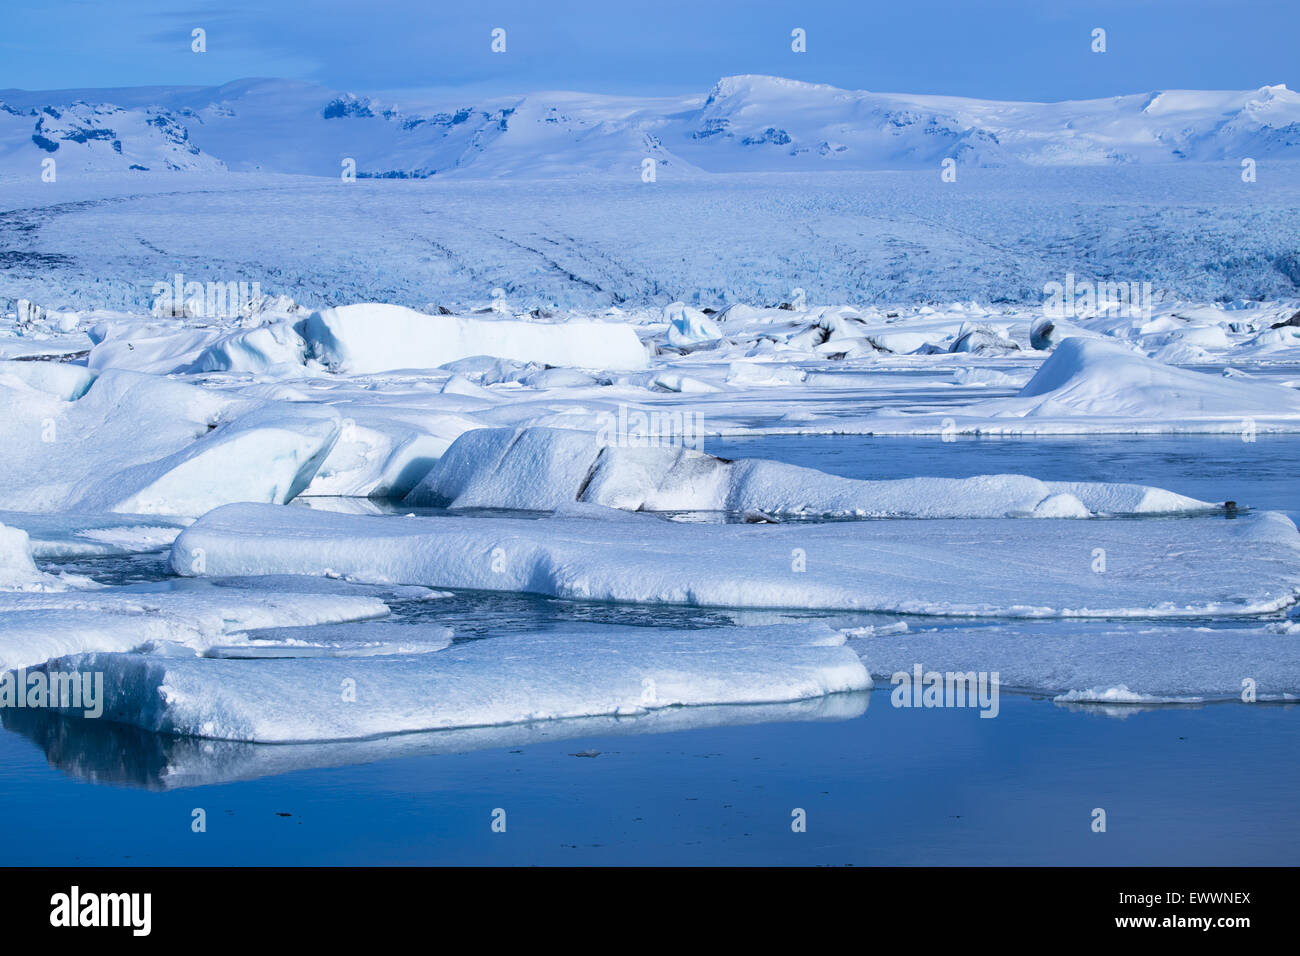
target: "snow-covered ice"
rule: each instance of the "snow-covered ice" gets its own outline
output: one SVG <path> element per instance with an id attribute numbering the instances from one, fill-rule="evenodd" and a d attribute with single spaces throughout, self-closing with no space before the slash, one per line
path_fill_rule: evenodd
<path id="1" fill-rule="evenodd" d="M 41 572 L 34 563 L 31 543 L 25 530 L 0 524 L 0 591 L 62 589 L 62 585 L 54 576 Z"/>
<path id="2" fill-rule="evenodd" d="M 467 317 L 422 314 L 399 306 L 380 304 L 360 304 L 315 312 L 300 325 L 309 356 L 338 371 L 362 374 L 409 368 L 435 368 L 466 358 L 482 355 L 557 365 L 601 369 L 634 369 L 646 367 L 646 354 L 632 329 L 622 323 L 574 320 L 561 323 L 522 322 L 507 318 Z"/>
<path id="3" fill-rule="evenodd" d="M 234 399 L 185 383 L 131 371 L 113 370 L 102 373 L 82 396 L 72 401 L 42 390 L 0 380 L 0 394 L 8 413 L 0 423 L 0 438 L 7 453 L 0 461 L 0 503 L 10 510 L 151 513 L 195 516 L 223 502 L 245 500 L 286 502 L 306 487 L 339 433 L 338 414 L 323 406 Z"/>
<path id="4" fill-rule="evenodd" d="M 108 588 L 37 593 L 0 591 L 0 670 L 31 666 L 56 656 L 95 650 L 122 651 L 157 645 L 175 644 L 199 650 L 230 642 L 249 629 L 311 625 L 385 617 L 389 607 L 376 597 L 344 593 L 329 594 L 309 589 L 215 586 L 208 582 L 164 582 Z"/>
<path id="5" fill-rule="evenodd" d="M 256 661 L 149 655 L 93 654 L 50 661 L 49 669 L 105 673 L 105 718 L 151 730 L 230 740 L 276 742 L 356 739 L 411 731 L 477 727 L 589 716 L 632 715 L 669 707 L 790 701 L 870 688 L 872 682 L 856 654 L 844 646 L 844 637 L 822 624 L 690 632 L 650 628 L 594 629 L 499 637 L 459 644 L 437 652 L 405 656 L 279 660 L 272 667 Z"/>
<path id="6" fill-rule="evenodd" d="M 1254 701 L 1300 700 L 1300 644 L 1295 636 L 1274 625 L 1178 626 L 1150 623 L 1083 622 L 1035 622 L 967 627 L 955 632 L 920 629 L 880 629 L 851 642 L 882 689 L 896 672 L 911 673 L 918 662 L 928 672 L 997 673 L 1002 688 L 1048 694 L 1066 702 L 1127 703 L 1183 703 L 1216 700 L 1241 700 L 1248 689 Z"/>
<path id="7" fill-rule="evenodd" d="M 1246 514 L 1234 520 L 1206 517 L 1152 522 L 1059 520 L 971 519 L 734 525 L 681 524 L 643 515 L 637 523 L 589 518 L 370 517 L 253 505 L 227 505 L 205 515 L 178 536 L 170 558 L 173 572 L 194 575 L 193 554 L 202 553 L 204 575 L 329 574 L 363 582 L 535 593 L 582 600 L 730 607 L 874 610 L 924 614 L 1035 617 L 1191 617 L 1258 614 L 1287 608 L 1300 596 L 1300 535 L 1289 518 L 1272 512 Z M 1093 571 L 1098 548 L 1107 556 L 1104 574 Z"/>
<path id="8" fill-rule="evenodd" d="M 1268 383 L 1238 380 L 1171 366 L 1139 354 L 1119 344 L 1085 337 L 1064 338 L 1016 397 L 976 403 L 951 416 L 879 416 L 879 425 L 862 423 L 876 433 L 975 432 L 991 434 L 1042 434 L 1088 432 L 1257 432 L 1261 430 L 1300 430 L 1300 390 Z"/>
<path id="9" fill-rule="evenodd" d="M 462 435 L 404 500 L 407 505 L 549 511 L 574 500 L 628 510 L 757 512 L 768 515 L 955 518 L 982 517 L 1086 517 L 1096 513 L 1139 514 L 1209 510 L 1215 505 L 1155 488 L 1137 485 L 1078 482 L 1046 482 L 1020 475 L 990 475 L 963 479 L 917 478 L 882 481 L 846 479 L 809 469 L 760 459 L 725 460 L 680 446 L 620 447 L 603 443 L 599 434 L 536 427 L 521 430 L 477 429 Z"/>

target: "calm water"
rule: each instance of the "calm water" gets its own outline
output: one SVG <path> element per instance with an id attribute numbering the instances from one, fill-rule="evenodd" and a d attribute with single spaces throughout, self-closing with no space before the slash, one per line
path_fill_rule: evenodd
<path id="1" fill-rule="evenodd" d="M 462 863 L 1030 863 L 1293 863 L 1300 846 L 1300 816 L 1293 811 L 1300 780 L 1300 728 L 1296 707 L 1224 704 L 1193 708 L 1065 708 L 1045 699 L 1004 694 L 999 719 L 982 721 L 973 710 L 895 710 L 884 692 L 839 698 L 818 713 L 713 707 L 694 729 L 645 733 L 595 720 L 475 733 L 415 735 L 367 745 L 259 747 L 171 739 L 107 725 L 36 714 L 6 714 L 0 740 L 0 813 L 9 822 L 0 861 L 11 864 Z M 1236 438 L 967 439 L 960 440 L 782 436 L 709 442 L 707 451 L 731 457 L 771 457 L 851 477 L 959 476 L 1014 471 L 1057 480 L 1120 480 L 1154 484 L 1197 497 L 1300 514 L 1300 436 Z M 535 597 L 462 593 L 447 601 L 396 606 L 399 619 L 451 622 L 462 640 L 572 621 L 695 628 L 731 623 L 727 612 L 580 604 Z M 156 580 L 164 566 L 157 556 L 74 563 L 106 581 Z M 1108 833 L 1090 832 L 1091 810 L 1107 809 Z M 792 809 L 808 811 L 807 833 L 790 831 Z M 207 811 L 208 832 L 190 832 L 193 809 Z M 491 832 L 493 809 L 507 811 L 507 833 Z"/>
<path id="2" fill-rule="evenodd" d="M 0 805 L 8 822 L 2 853 L 6 864 L 345 864 L 892 863 L 1157 864 L 1294 863 L 1300 828 L 1295 806 L 1300 729 L 1295 708 L 1227 705 L 1133 713 L 1125 719 L 1069 711 L 1045 701 L 1004 695 L 998 720 L 982 720 L 970 710 L 896 710 L 877 692 L 862 717 L 838 722 L 795 722 L 715 728 L 635 737 L 595 736 L 457 754 L 419 756 L 166 792 L 87 784 L 73 775 L 89 766 L 48 769 L 44 751 L 16 733 L 0 736 Z M 1108 810 L 1108 832 L 1099 835 L 1088 829 L 1094 807 Z M 792 809 L 808 811 L 807 833 L 790 831 Z M 207 810 L 207 833 L 189 830 L 194 808 Z M 506 810 L 506 833 L 491 832 L 491 813 Z M 116 768 L 144 780 L 156 763 Z"/>

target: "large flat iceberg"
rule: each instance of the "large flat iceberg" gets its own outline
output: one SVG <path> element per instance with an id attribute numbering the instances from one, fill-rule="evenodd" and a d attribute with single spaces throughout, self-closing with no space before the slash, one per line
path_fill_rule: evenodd
<path id="1" fill-rule="evenodd" d="M 434 653 L 387 657 L 294 659 L 271 662 L 136 654 L 88 654 L 51 661 L 48 669 L 104 673 L 104 718 L 154 731 L 229 740 L 275 742 L 360 739 L 403 732 L 502 725 L 591 716 L 630 715 L 686 705 L 759 704 L 806 699 L 869 688 L 872 682 L 857 655 L 844 646 L 844 637 L 822 623 L 754 628 L 667 629 L 590 627 L 468 641 Z"/>
<path id="2" fill-rule="evenodd" d="M 170 567 L 179 574 L 196 574 L 194 555 L 203 554 L 202 573 L 213 575 L 303 574 L 340 576 L 363 582 L 535 593 L 582 600 L 731 607 L 833 608 L 953 615 L 1138 617 L 1187 617 L 1258 614 L 1288 607 L 1300 594 L 1300 533 L 1281 513 L 1248 513 L 1231 520 L 1219 517 L 1081 522 L 1061 520 L 971 519 L 732 525 L 689 524 L 597 508 L 592 513 L 620 518 L 554 517 L 534 520 L 475 517 L 372 517 L 253 505 L 231 505 L 209 512 L 180 534 L 173 546 Z"/>

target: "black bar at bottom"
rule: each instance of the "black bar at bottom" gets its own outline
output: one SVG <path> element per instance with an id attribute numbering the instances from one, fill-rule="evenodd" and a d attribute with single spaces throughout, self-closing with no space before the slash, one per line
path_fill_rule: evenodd
<path id="1" fill-rule="evenodd" d="M 941 868 L 657 870 L 413 868 L 355 869 L 259 868 L 195 869 L 3 869 L 5 927 L 11 933 L 78 937 L 77 943 L 145 938 L 179 942 L 319 941 L 335 946 L 351 935 L 375 940 L 375 932 L 426 933 L 458 925 L 496 941 L 502 931 L 529 934 L 529 926 L 553 939 L 558 927 L 593 944 L 640 936 L 666 943 L 698 924 L 703 932 L 762 933 L 778 922 L 820 934 L 906 937 L 917 941 L 964 940 L 1029 933 L 1075 940 L 1169 939 L 1182 942 L 1195 935 L 1228 945 L 1262 930 L 1272 939 L 1292 936 L 1297 924 L 1293 868 Z"/>

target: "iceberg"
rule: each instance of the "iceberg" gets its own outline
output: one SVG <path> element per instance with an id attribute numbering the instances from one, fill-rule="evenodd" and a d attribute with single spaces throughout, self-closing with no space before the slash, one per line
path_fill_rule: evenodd
<path id="1" fill-rule="evenodd" d="M 158 375 L 217 373 L 263 374 L 283 366 L 294 367 L 302 375 L 306 344 L 294 329 L 289 316 L 282 316 L 250 328 L 238 327 L 229 329 L 182 319 L 147 320 L 119 319 L 98 323 L 91 331 L 93 344 L 87 359 L 88 368 L 97 374 L 112 368 Z"/>
<path id="2" fill-rule="evenodd" d="M 0 591 L 53 590 L 62 590 L 64 586 L 57 577 L 40 571 L 34 563 L 29 536 L 25 530 L 0 524 Z"/>
<path id="3" fill-rule="evenodd" d="M 339 435 L 340 423 L 337 413 L 323 406 L 286 406 L 256 409 L 167 457 L 127 468 L 98 484 L 72 506 L 77 510 L 167 514 L 191 516 L 231 501 L 257 501 L 284 504 L 307 487 Z"/>
<path id="4" fill-rule="evenodd" d="M 0 423 L 0 439 L 7 452 L 0 464 L 0 506 L 13 511 L 47 512 L 56 511 L 144 513 L 195 516 L 220 504 L 242 500 L 284 503 L 306 488 L 340 431 L 340 416 L 327 405 L 240 399 L 185 383 L 138 372 L 111 369 L 99 375 L 83 396 L 72 401 L 0 378 L 0 397 L 9 412 Z"/>
<path id="5" fill-rule="evenodd" d="M 97 374 L 84 367 L 47 361 L 0 361 L 0 384 L 21 392 L 29 389 L 44 393 L 66 402 L 74 401 L 82 397 L 94 382 Z"/>
<path id="6" fill-rule="evenodd" d="M 665 308 L 664 317 L 668 324 L 666 336 L 668 345 L 677 348 L 688 349 L 693 346 L 722 339 L 722 331 L 705 313 L 676 301 Z"/>
<path id="7" fill-rule="evenodd" d="M 649 359 L 633 328 L 625 323 L 578 320 L 558 323 L 426 314 L 396 305 L 364 303 L 317 311 L 296 326 L 307 344 L 309 355 L 333 370 L 354 374 L 369 374 L 399 369 L 434 368 L 473 356 L 481 355 L 560 366 L 601 369 L 644 369 Z"/>
<path id="8" fill-rule="evenodd" d="M 1235 425 L 1247 416 L 1300 418 L 1300 393 L 1273 385 L 1243 382 L 1169 366 L 1134 353 L 1121 345 L 1088 338 L 1068 338 L 1061 342 L 1015 399 L 1007 400 L 1005 414 L 1037 415 L 1054 414 L 1146 418 L 1165 416 L 1175 418 L 1231 419 Z"/>
<path id="9" fill-rule="evenodd" d="M 619 522 L 572 516 L 533 519 L 473 517 L 376 517 L 237 503 L 208 512 L 177 537 L 169 561 L 179 575 L 331 575 L 361 582 L 533 593 L 578 600 L 726 607 L 872 610 L 922 614 L 1024 617 L 1191 617 L 1264 614 L 1286 608 L 1300 596 L 1300 534 L 1286 516 L 1273 512 L 1149 521 L 971 519 L 722 525 L 691 524 L 617 512 Z M 196 570 L 194 556 L 202 554 L 202 570 Z"/>
<path id="10" fill-rule="evenodd" d="M 1186 703 L 1216 700 L 1242 700 L 1248 689 L 1255 701 L 1300 700 L 1300 638 L 1264 624 L 1192 627 L 1143 622 L 1027 622 L 969 627 L 955 631 L 879 630 L 851 643 L 883 690 L 895 672 L 910 672 L 918 662 L 929 672 L 998 672 L 1001 688 L 1052 695 L 1062 702 L 1131 703 Z"/>
<path id="11" fill-rule="evenodd" d="M 338 439 L 302 494 L 306 496 L 329 496 L 402 498 L 423 477 L 456 438 L 467 429 L 479 427 L 479 423 L 452 408 L 410 408 L 375 406 L 357 402 L 333 406 L 343 420 Z"/>
<path id="12" fill-rule="evenodd" d="M 822 623 L 751 628 L 662 629 L 577 627 L 573 630 L 504 636 L 465 642 L 437 652 L 393 657 L 309 658 L 265 662 L 140 654 L 92 653 L 50 660 L 45 671 L 104 673 L 104 718 L 158 732 L 239 741 L 275 743 L 362 739 L 405 732 L 495 726 L 582 717 L 636 715 L 665 708 L 706 705 L 779 703 L 868 689 L 872 681 L 855 653 L 844 646 L 845 638 Z"/>
<path id="13" fill-rule="evenodd" d="M 523 429 L 476 429 L 461 435 L 403 500 L 407 506 L 508 509 L 548 511 L 575 501 L 634 511 L 708 511 L 828 517 L 920 518 L 1033 517 L 1087 517 L 1093 514 L 1140 514 L 1206 511 L 1218 506 L 1157 488 L 1123 483 L 1047 482 L 1020 475 L 989 475 L 968 478 L 849 479 L 810 469 L 762 459 L 727 460 L 682 447 L 621 447 L 602 443 L 599 435 L 565 429 L 531 427 Z"/>

